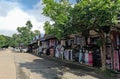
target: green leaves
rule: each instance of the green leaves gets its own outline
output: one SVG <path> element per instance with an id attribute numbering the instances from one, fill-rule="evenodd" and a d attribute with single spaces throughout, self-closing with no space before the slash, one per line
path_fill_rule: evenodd
<path id="1" fill-rule="evenodd" d="M 17 30 L 19 34 L 14 34 L 12 38 L 14 39 L 14 44 L 15 46 L 19 46 L 21 43 L 25 45 L 27 45 L 33 40 L 31 39 L 37 35 L 40 35 L 40 31 L 38 30 L 33 31 L 35 32 L 31 31 L 31 30 L 33 26 L 32 25 L 31 21 L 27 21 L 26 24 L 26 26 L 20 27 L 17 28 Z"/>
<path id="2" fill-rule="evenodd" d="M 69 0 L 61 0 L 58 2 L 57 2 L 54 0 L 43 0 L 43 4 L 46 6 L 43 8 L 43 14 L 46 15 L 46 16 L 51 18 L 54 22 L 54 23 L 55 24 L 51 25 L 47 23 L 45 23 L 44 28 L 47 34 L 54 34 L 59 38 L 60 38 L 68 34 L 68 31 L 65 31 L 69 28 L 67 27 L 71 27 L 70 23 L 71 23 L 70 19 L 71 17 L 71 13 L 70 13 L 72 9 L 72 7 L 68 1 Z"/>
<path id="3" fill-rule="evenodd" d="M 5 36 L 1 35 L 0 36 L 0 47 L 4 46 L 6 42 L 6 40 Z"/>
<path id="4" fill-rule="evenodd" d="M 94 26 L 94 29 L 99 28 L 106 26 L 111 26 L 115 24 L 116 24 L 117 16 L 120 10 L 119 11 L 120 6 L 119 5 L 120 3 L 118 3 L 120 0 L 113 1 L 111 0 L 82 0 L 77 4 L 76 4 L 73 10 L 73 24 L 75 25 L 79 24 L 78 25 L 77 27 L 81 27 L 81 29 L 84 29 L 82 26 L 84 26 L 88 29 L 93 29 Z M 76 20 L 75 21 L 77 22 L 74 22 L 74 20 Z M 80 24 L 81 26 L 79 26 Z"/>
<path id="5" fill-rule="evenodd" d="M 26 28 L 29 30 L 31 30 L 33 26 L 31 22 L 32 21 L 27 21 L 26 24 Z"/>
<path id="6" fill-rule="evenodd" d="M 60 16 L 56 16 L 56 22 L 63 25 L 68 21 L 68 17 L 63 14 L 58 15 Z"/>
<path id="7" fill-rule="evenodd" d="M 0 47 L 8 45 L 6 46 L 9 46 L 11 45 L 11 37 L 2 35 L 0 35 Z"/>
<path id="8" fill-rule="evenodd" d="M 108 26 L 110 27 L 118 23 L 117 17 L 118 19 L 118 15 L 120 12 L 120 0 L 75 0 L 78 2 L 73 8 L 70 4 L 68 0 L 61 0 L 58 2 L 57 2 L 53 0 L 43 0 L 43 4 L 45 7 L 43 9 L 43 14 L 52 19 L 55 23 L 53 25 L 49 25 L 48 29 L 44 31 L 49 31 L 48 35 L 49 33 L 53 33 L 52 34 L 55 32 L 55 34 L 58 34 L 59 37 L 62 36 L 73 33 L 77 33 L 82 32 L 86 30 L 90 30 L 101 29 L 104 27 Z M 58 31 L 60 33 L 57 33 Z"/>
<path id="9" fill-rule="evenodd" d="M 46 34 L 53 34 L 53 27 L 47 20 L 44 24 L 44 29 Z"/>

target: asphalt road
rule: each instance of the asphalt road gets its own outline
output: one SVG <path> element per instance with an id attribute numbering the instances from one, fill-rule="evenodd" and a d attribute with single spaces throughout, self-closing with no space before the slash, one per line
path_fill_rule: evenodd
<path id="1" fill-rule="evenodd" d="M 0 79 L 104 79 L 102 78 L 101 78 L 95 75 L 90 75 L 89 73 L 93 73 L 94 74 L 94 72 L 90 71 L 89 72 L 78 69 L 70 69 L 70 68 L 65 66 L 64 63 L 60 63 L 46 59 L 35 56 L 28 53 L 19 53 L 9 50 L 11 49 L 7 49 L 5 50 L 1 50 L 0 53 Z"/>

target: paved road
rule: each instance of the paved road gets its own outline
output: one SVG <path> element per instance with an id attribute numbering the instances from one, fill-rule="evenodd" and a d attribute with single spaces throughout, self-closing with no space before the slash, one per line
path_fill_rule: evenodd
<path id="1" fill-rule="evenodd" d="M 50 61 L 46 59 L 41 58 L 27 53 L 16 53 L 8 49 L 7 50 L 1 51 L 0 52 L 0 79 L 102 79 L 104 78 L 97 77 L 90 75 L 87 74 L 87 72 L 81 70 L 77 70 L 77 69 L 72 70 L 67 67 L 66 68 L 63 64 L 54 62 L 55 61 Z"/>

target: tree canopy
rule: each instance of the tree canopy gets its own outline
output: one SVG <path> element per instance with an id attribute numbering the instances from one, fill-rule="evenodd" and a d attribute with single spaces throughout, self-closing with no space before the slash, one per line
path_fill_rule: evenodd
<path id="1" fill-rule="evenodd" d="M 119 20 L 117 20 L 120 9 L 120 0 L 81 0 L 80 2 L 75 5 L 73 11 L 72 10 L 73 15 L 72 13 L 73 17 L 73 22 L 74 26 L 81 29 L 81 30 L 92 29 L 100 29 L 106 26 L 110 26 L 109 27 L 114 25 L 119 22 L 117 21 Z"/>
<path id="2" fill-rule="evenodd" d="M 21 43 L 25 45 L 27 45 L 31 42 L 33 37 L 37 35 L 40 35 L 40 31 L 38 30 L 33 31 L 35 32 L 31 31 L 31 30 L 33 26 L 32 25 L 31 21 L 27 21 L 26 24 L 26 26 L 20 27 L 17 28 L 18 34 L 17 33 L 17 38 L 16 38 L 16 34 L 12 36 L 15 37 L 18 44 L 19 43 L 20 44 Z"/>
<path id="3" fill-rule="evenodd" d="M 51 28 L 55 33 L 55 35 L 59 38 L 60 38 L 68 34 L 69 33 L 73 32 L 73 29 L 72 31 L 68 29 L 72 29 L 70 28 L 71 26 L 71 19 L 70 21 L 71 17 L 71 14 L 70 13 L 72 9 L 72 7 L 68 0 L 59 0 L 59 2 L 57 2 L 54 0 L 43 0 L 43 3 L 45 7 L 43 9 L 43 14 L 48 17 L 50 17 L 53 22 L 54 20 L 54 24 L 52 25 L 50 25 L 50 23 L 48 28 L 46 24 L 49 22 L 46 22 L 45 25 L 45 30 L 47 31 L 46 27 L 47 28 L 50 30 Z"/>
<path id="4" fill-rule="evenodd" d="M 3 35 L 0 35 L 0 47 L 4 46 L 8 45 L 6 46 L 10 45 L 10 43 L 11 37 Z"/>
<path id="5" fill-rule="evenodd" d="M 25 26 L 21 27 L 18 27 L 17 29 L 18 33 L 14 33 L 12 36 L 12 37 L 7 36 L 3 35 L 0 35 L 0 47 L 7 45 L 8 46 L 20 46 L 22 44 L 23 45 L 27 45 L 32 41 L 33 37 L 38 36 L 39 35 L 40 37 L 40 32 L 41 31 L 37 30 L 32 31 L 32 26 L 33 28 L 31 21 L 27 21 Z"/>

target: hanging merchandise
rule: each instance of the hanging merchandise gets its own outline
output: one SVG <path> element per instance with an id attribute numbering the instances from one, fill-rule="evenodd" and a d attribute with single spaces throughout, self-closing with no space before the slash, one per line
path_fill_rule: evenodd
<path id="1" fill-rule="evenodd" d="M 82 63 L 82 50 L 80 50 L 79 55 L 79 62 Z"/>
<path id="2" fill-rule="evenodd" d="M 61 57 L 63 61 L 64 48 L 62 45 L 60 48 L 60 59 Z"/>
<path id="3" fill-rule="evenodd" d="M 66 53 L 66 60 L 69 60 L 69 48 Z"/>
<path id="4" fill-rule="evenodd" d="M 38 46 L 40 46 L 40 41 L 36 42 L 38 43 Z"/>
<path id="5" fill-rule="evenodd" d="M 118 51 L 116 50 L 114 50 L 114 70 L 119 70 L 119 62 Z"/>
<path id="6" fill-rule="evenodd" d="M 67 61 L 68 59 L 68 49 L 66 49 L 64 53 L 64 56 Z"/>
<path id="7" fill-rule="evenodd" d="M 120 66 L 119 68 L 120 64 L 119 55 L 119 50 L 117 51 L 118 53 L 117 58 L 118 58 L 117 62 L 118 60 L 118 70 L 120 70 Z"/>
<path id="8" fill-rule="evenodd" d="M 82 63 L 85 63 L 85 53 L 83 51 L 82 59 Z"/>
<path id="9" fill-rule="evenodd" d="M 118 53 L 119 59 L 119 72 L 120 70 L 120 48 Z"/>
<path id="10" fill-rule="evenodd" d="M 61 45 L 64 46 L 65 46 L 65 40 L 61 40 Z"/>
<path id="11" fill-rule="evenodd" d="M 66 60 L 68 60 L 73 61 L 72 52 L 72 50 L 68 49 L 66 51 L 65 49 L 64 56 Z"/>
<path id="12" fill-rule="evenodd" d="M 82 63 L 85 63 L 85 50 L 83 48 L 83 50 L 82 53 L 83 51 L 82 56 Z"/>
<path id="13" fill-rule="evenodd" d="M 88 64 L 88 50 L 86 50 L 85 53 L 85 64 Z"/>
<path id="14" fill-rule="evenodd" d="M 56 49 L 55 56 L 56 57 L 58 58 L 59 56 L 59 53 Z"/>
<path id="15" fill-rule="evenodd" d="M 91 65 L 92 67 L 93 63 L 93 58 L 92 53 L 93 52 L 89 51 L 88 57 L 89 59 L 89 63 L 88 61 L 89 65 Z"/>
<path id="16" fill-rule="evenodd" d="M 73 54 L 72 56 L 72 50 L 70 50 L 69 53 L 70 57 L 69 55 L 70 58 L 68 59 L 71 61 L 73 61 L 73 56 L 72 58 Z"/>
<path id="17" fill-rule="evenodd" d="M 56 58 L 57 56 L 57 59 L 60 55 L 60 45 L 57 45 L 55 55 Z"/>
<path id="18" fill-rule="evenodd" d="M 60 43 L 57 47 L 57 49 L 59 53 L 59 58 L 62 58 L 63 52 L 64 50 L 63 45 L 62 47 Z"/>
<path id="19" fill-rule="evenodd" d="M 71 50 L 69 48 L 68 53 L 68 60 L 71 60 Z"/>

